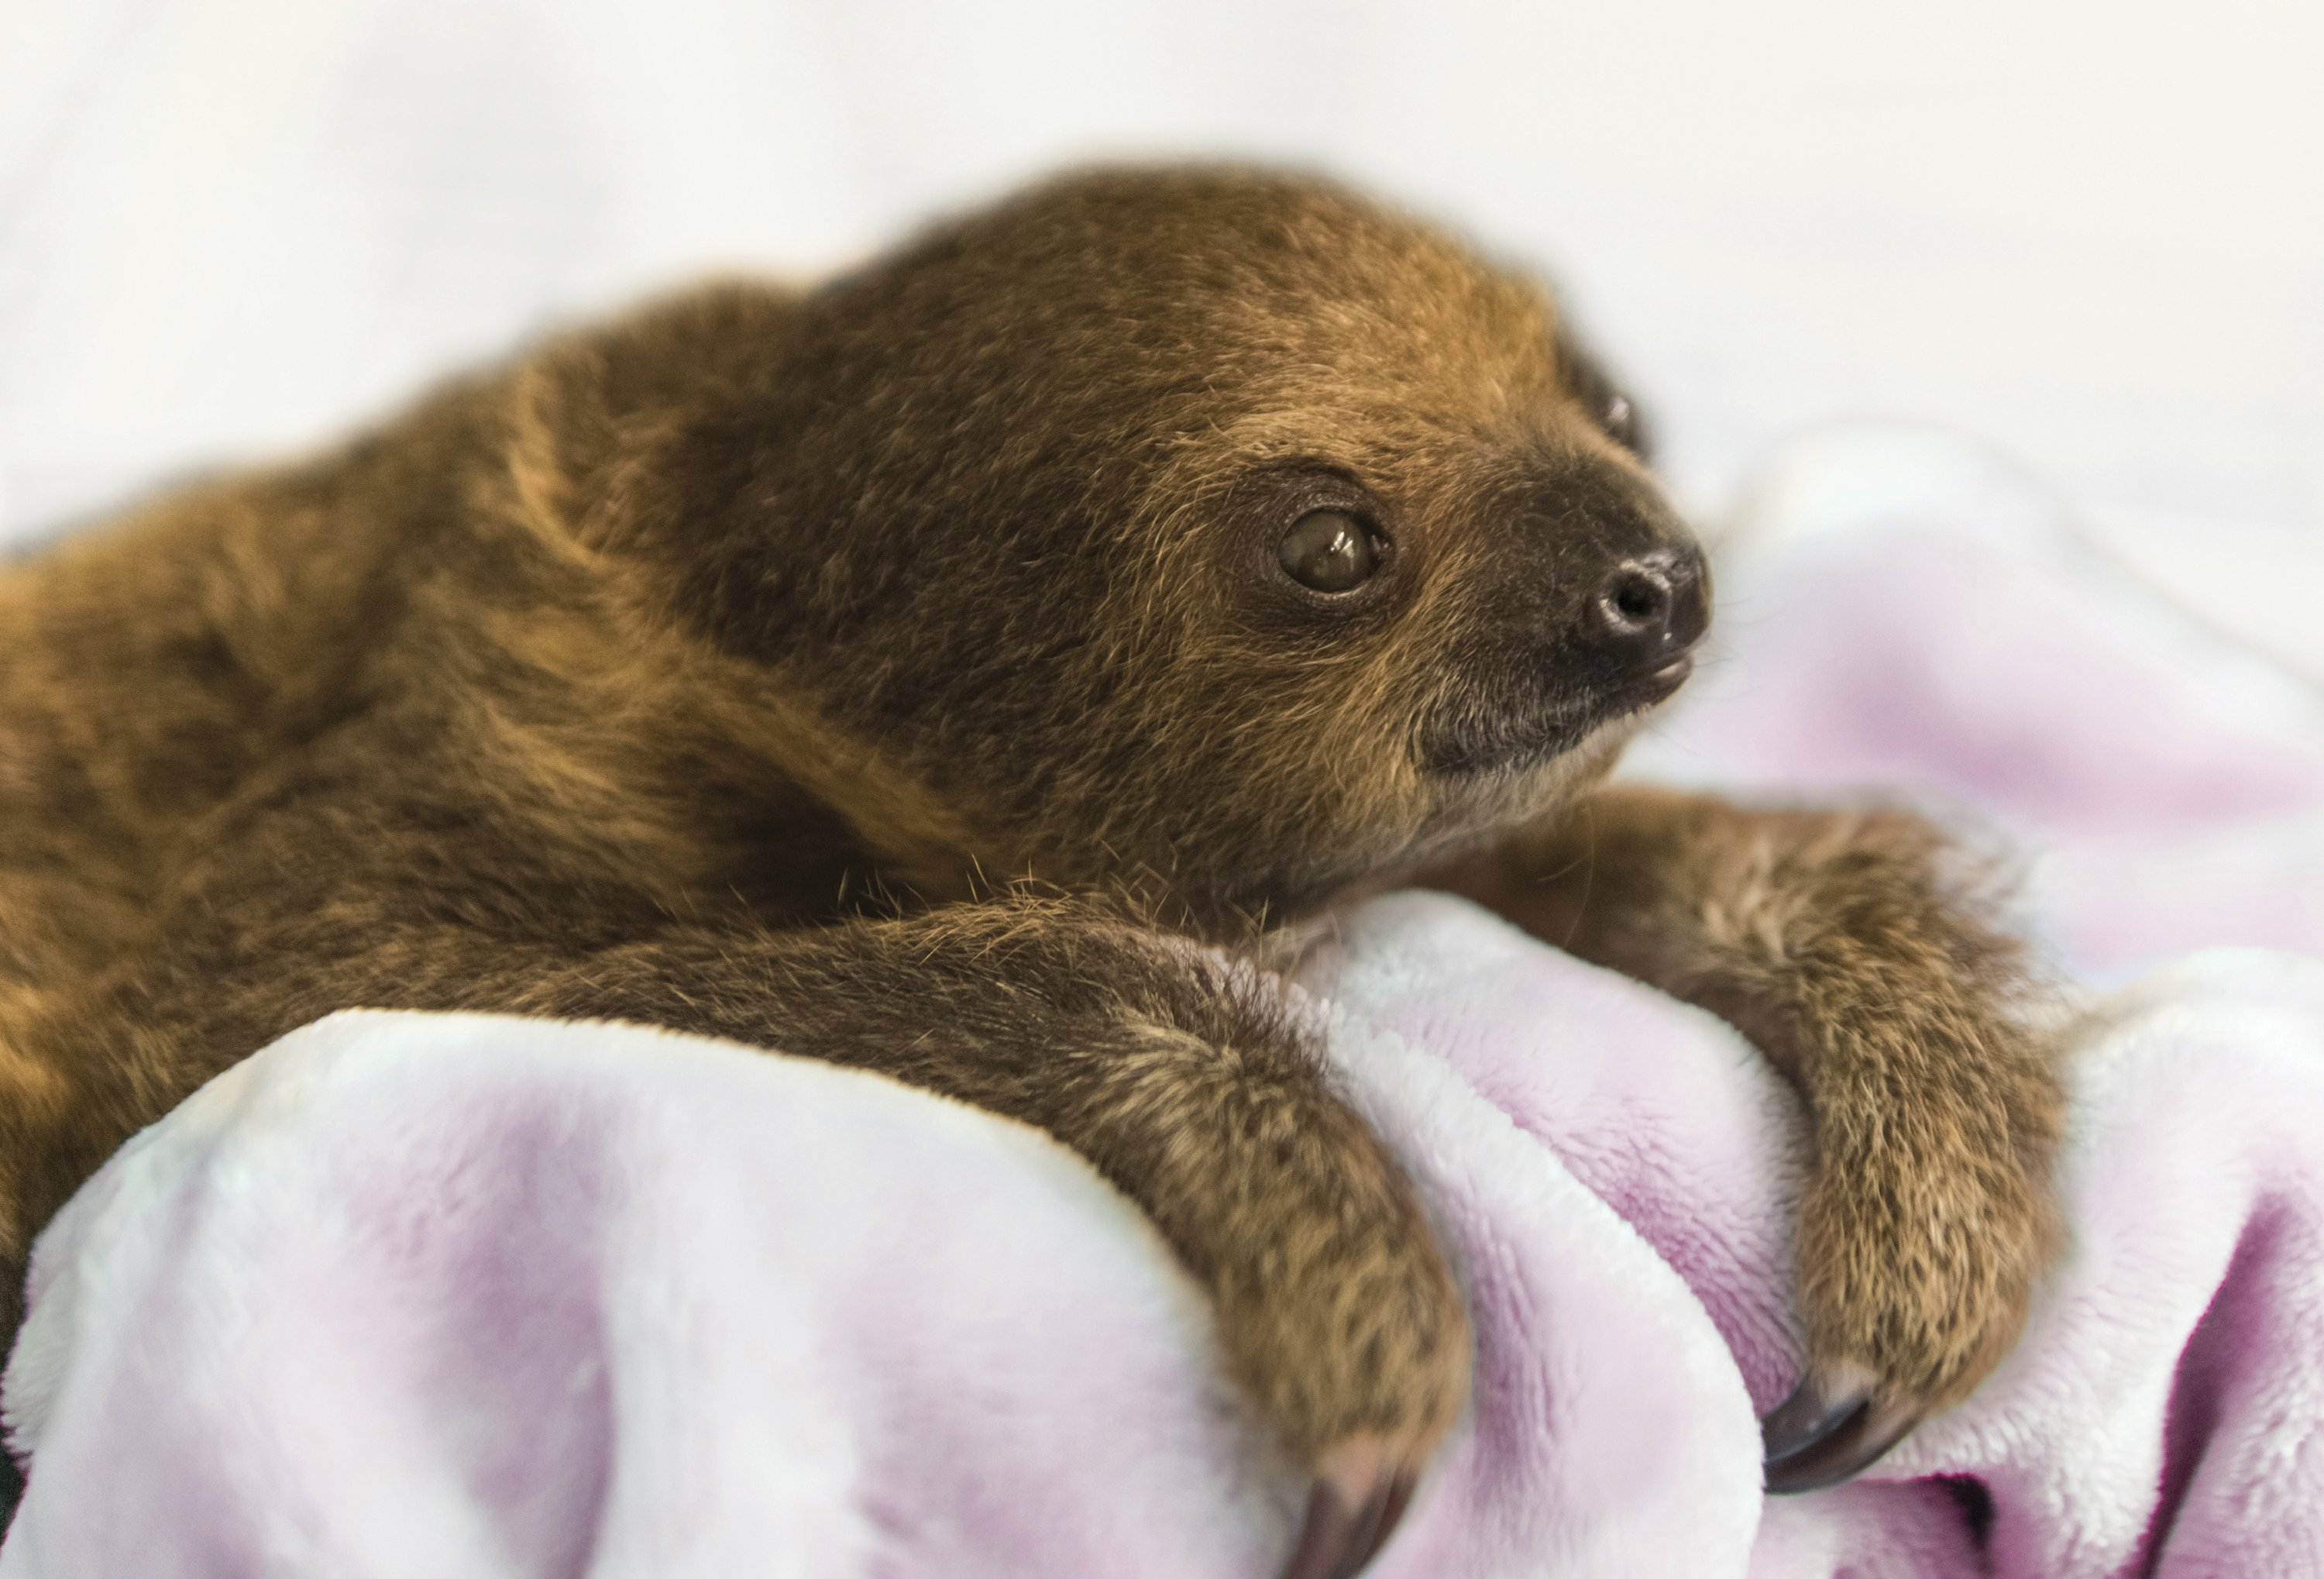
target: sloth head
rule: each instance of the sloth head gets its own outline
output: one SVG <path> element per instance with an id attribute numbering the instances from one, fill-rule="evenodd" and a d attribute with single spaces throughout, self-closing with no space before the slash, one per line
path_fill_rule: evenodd
<path id="1" fill-rule="evenodd" d="M 1444 234 L 1315 180 L 1231 168 L 1085 173 L 945 225 L 774 312 L 695 313 L 700 374 L 652 469 L 683 474 L 655 529 L 630 531 L 673 577 L 670 605 L 708 642 L 779 677 L 865 772 L 893 777 L 945 813 L 985 873 L 1157 889 L 1204 918 L 1300 910 L 1342 887 L 1545 811 L 1603 771 L 1639 718 L 1683 681 L 1709 608 L 1703 557 L 1645 469 L 1635 412 L 1573 341 L 1539 284 L 1489 263 Z M 911 839 L 866 825 L 873 845 Z"/>

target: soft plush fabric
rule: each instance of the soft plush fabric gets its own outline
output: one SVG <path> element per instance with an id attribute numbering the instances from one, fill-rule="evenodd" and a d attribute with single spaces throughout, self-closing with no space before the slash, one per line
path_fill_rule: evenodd
<path id="1" fill-rule="evenodd" d="M 2115 984 L 2185 951 L 2232 943 L 2324 955 L 2324 695 L 2139 586 L 2062 527 L 2045 492 L 2006 462 L 1966 442 L 1914 430 L 1874 430 L 1806 443 L 1768 467 L 1722 560 L 1713 650 L 1668 724 L 1657 725 L 1629 755 L 1633 774 L 1795 798 L 1902 791 L 1944 813 L 1999 832 L 2027 863 L 2026 916 L 2066 974 L 2087 983 Z"/>
<path id="2" fill-rule="evenodd" d="M 2067 1200 L 2073 1237 L 2016 1352 L 1980 1392 L 1852 1484 L 1799 1499 L 1762 1499 L 1756 1423 L 1797 1368 L 1786 1297 L 1787 1220 L 1802 1134 L 1793 1102 L 1728 1027 L 1438 895 L 1392 895 L 1355 910 L 1304 977 L 1347 1088 L 1421 1181 L 1470 1290 L 1479 1338 L 1476 1403 L 1375 1570 L 1386 1579 L 1521 1576 L 2324 1575 L 2324 962 L 2249 947 L 2154 963 L 2210 941 L 2324 949 L 2324 717 L 2305 692 L 2075 563 L 2023 492 L 1964 452 L 1816 457 L 1777 486 L 1727 589 L 1729 642 L 1695 704 L 1641 753 L 1664 775 L 1822 794 L 1900 779 L 2045 851 L 2029 870 L 2029 915 L 2070 981 L 2133 984 L 2079 991 Z M 5 1407 L 31 1486 L 0 1556 L 0 1576 L 957 1576 L 1270 1575 L 1286 1551 L 1302 1489 L 1219 1382 L 1199 1301 L 1147 1227 L 1078 1161 L 1029 1131 L 870 1077 L 729 1047 L 618 1027 L 355 1013 L 305 1029 L 223 1077 L 115 1158 L 43 1238 Z"/>

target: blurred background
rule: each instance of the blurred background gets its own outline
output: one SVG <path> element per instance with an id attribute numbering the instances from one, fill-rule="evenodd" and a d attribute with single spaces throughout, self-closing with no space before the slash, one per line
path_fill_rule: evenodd
<path id="1" fill-rule="evenodd" d="M 1637 0 L 1607 3 L 993 0 L 0 0 L 0 543 L 34 540 L 175 473 L 317 440 L 539 328 L 712 266 L 814 273 L 884 243 L 903 227 L 1065 161 L 1190 152 L 1284 158 L 1331 169 L 1450 219 L 1496 250 L 1545 268 L 1657 417 L 1669 476 L 1689 507 L 1715 521 L 1761 457 L 1795 436 L 1862 420 L 1936 424 L 1990 441 L 2043 479 L 2090 536 L 2191 609 L 2324 677 L 2324 14 L 2317 0 Z"/>

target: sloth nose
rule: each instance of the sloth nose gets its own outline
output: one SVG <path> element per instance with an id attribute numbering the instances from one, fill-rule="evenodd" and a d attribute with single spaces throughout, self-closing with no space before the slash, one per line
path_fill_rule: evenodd
<path id="1" fill-rule="evenodd" d="M 1609 575 L 1587 610 L 1593 646 L 1631 674 L 1655 673 L 1678 664 L 1708 627 L 1709 611 L 1708 576 L 1699 553 L 1660 550 L 1622 561 Z"/>

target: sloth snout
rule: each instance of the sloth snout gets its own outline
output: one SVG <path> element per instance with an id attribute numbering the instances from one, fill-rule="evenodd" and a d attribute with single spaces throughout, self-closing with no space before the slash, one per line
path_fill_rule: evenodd
<path id="1" fill-rule="evenodd" d="M 1673 687 L 1686 675 L 1687 653 L 1707 629 L 1709 615 L 1708 576 L 1700 554 L 1663 549 L 1622 560 L 1611 571 L 1587 608 L 1587 640 L 1603 663 L 1625 680 L 1646 677 L 1659 679 L 1669 669 Z"/>

